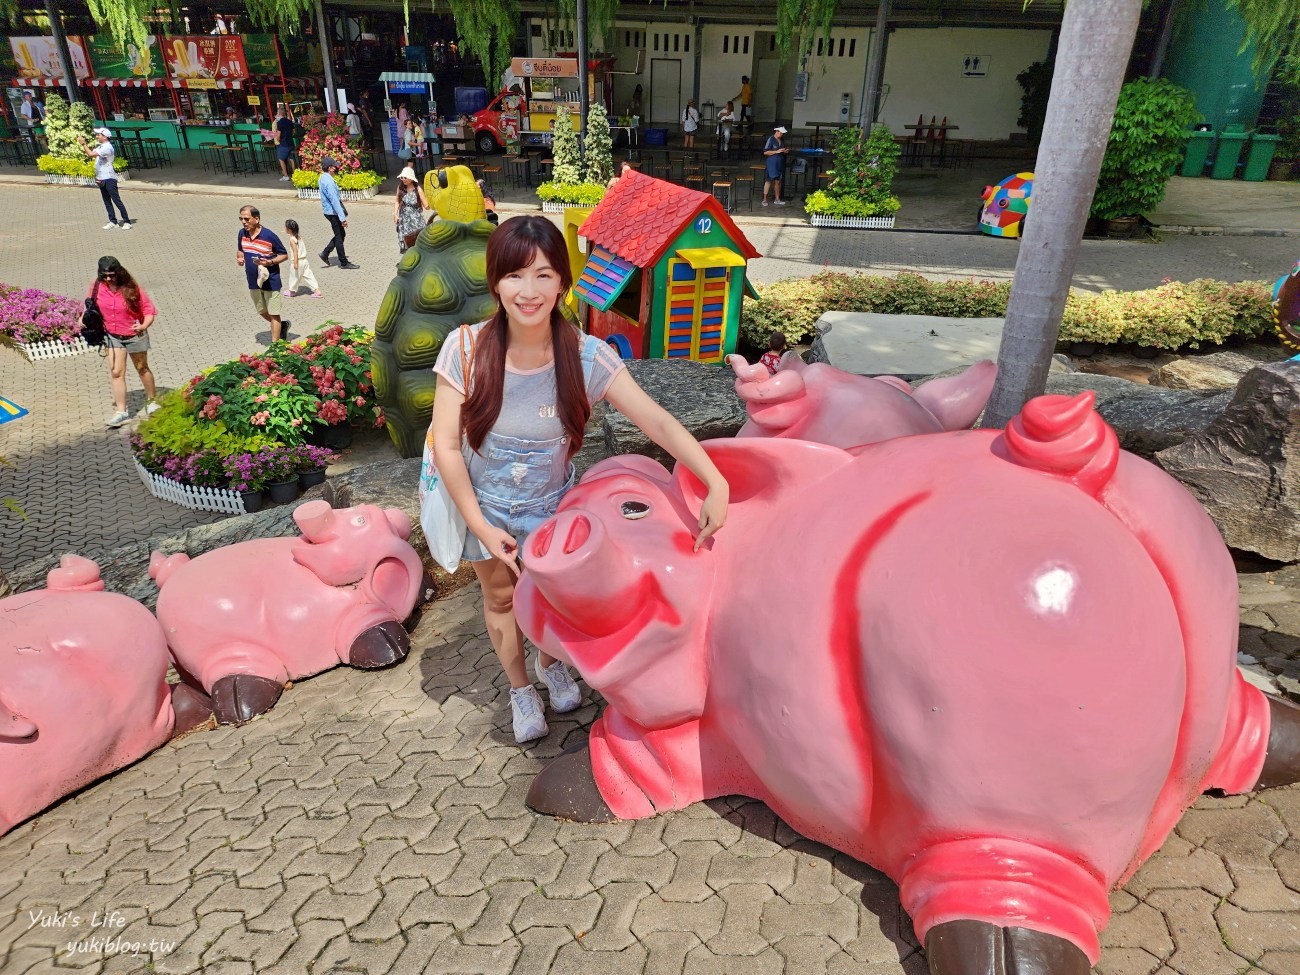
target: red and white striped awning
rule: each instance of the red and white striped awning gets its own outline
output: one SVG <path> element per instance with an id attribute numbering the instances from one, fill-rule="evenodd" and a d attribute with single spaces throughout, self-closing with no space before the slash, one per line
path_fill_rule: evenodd
<path id="1" fill-rule="evenodd" d="M 65 87 L 65 82 L 64 78 L 39 77 L 37 78 L 17 78 L 11 80 L 11 87 L 20 88 L 50 88 Z"/>
<path id="2" fill-rule="evenodd" d="M 136 88 L 151 87 L 204 90 L 214 88 L 221 90 L 242 90 L 247 79 L 216 79 L 212 81 L 200 80 L 195 84 L 191 84 L 190 79 L 171 79 L 88 78 L 79 80 L 79 84 L 94 87 L 132 87 Z M 10 86 L 17 88 L 35 87 L 54 88 L 64 86 L 64 79 L 43 77 L 11 79 Z"/>
<path id="3" fill-rule="evenodd" d="M 174 88 L 180 86 L 175 79 L 164 79 L 160 78 L 150 79 L 104 78 L 82 79 L 81 84 L 96 87 L 165 88 L 169 87 Z"/>

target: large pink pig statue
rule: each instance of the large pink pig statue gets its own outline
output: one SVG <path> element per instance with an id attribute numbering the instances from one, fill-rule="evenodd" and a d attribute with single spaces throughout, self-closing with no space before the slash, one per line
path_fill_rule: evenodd
<path id="1" fill-rule="evenodd" d="M 946 975 L 1086 975 L 1109 915 L 1108 893 L 1159 847 L 1186 807 L 1207 787 L 1236 792 L 1295 779 L 1300 756 L 1299 711 L 1265 697 L 1236 674 L 1237 586 L 1232 562 L 1212 521 L 1180 485 L 1154 466 L 1122 451 L 1087 394 L 1034 399 L 1007 429 L 905 436 L 850 450 L 784 438 L 741 438 L 704 444 L 732 488 L 727 526 L 698 553 L 691 552 L 703 488 L 681 465 L 673 476 L 646 458 L 617 457 L 596 465 L 524 545 L 525 572 L 514 597 L 520 625 L 539 647 L 574 665 L 608 703 L 583 749 L 557 758 L 535 779 L 528 801 L 538 811 L 589 821 L 645 818 L 715 796 L 741 794 L 762 799 L 796 830 L 881 869 L 896 881 L 934 972 Z"/>
<path id="2" fill-rule="evenodd" d="M 153 751 L 174 733 L 200 723 L 207 713 L 195 719 L 192 707 L 179 730 L 166 677 L 169 659 L 161 628 L 145 607 L 126 596 L 105 592 L 96 562 L 69 554 L 47 575 L 47 588 L 0 599 L 0 618 L 5 622 L 0 647 L 0 834 L 63 797 Z M 177 690 L 194 704 L 195 694 L 181 685 Z"/>
<path id="3" fill-rule="evenodd" d="M 410 518 L 398 509 L 364 505 L 335 511 L 323 499 L 302 504 L 293 514 L 303 537 L 252 540 L 213 550 L 198 557 L 153 555 L 150 573 L 161 587 L 156 610 L 178 668 L 199 683 L 210 693 L 218 722 L 240 724 L 274 706 L 288 681 L 312 675 L 342 663 L 365 668 L 383 667 L 407 657 L 410 640 L 401 623 L 412 611 L 420 591 L 423 572 L 420 557 L 407 541 L 412 529 Z"/>
<path id="4" fill-rule="evenodd" d="M 798 354 L 790 351 L 782 359 L 778 371 L 772 376 L 762 364 L 749 365 L 737 354 L 728 358 L 737 376 L 736 392 L 745 403 L 749 419 L 736 436 L 743 437 L 773 437 L 804 440 L 847 448 L 909 435 L 966 429 L 973 425 L 984 408 L 996 377 L 996 365 L 985 359 L 958 375 L 926 382 L 913 391 L 908 383 L 893 376 L 865 377 L 851 374 L 824 363 L 805 364 Z"/>

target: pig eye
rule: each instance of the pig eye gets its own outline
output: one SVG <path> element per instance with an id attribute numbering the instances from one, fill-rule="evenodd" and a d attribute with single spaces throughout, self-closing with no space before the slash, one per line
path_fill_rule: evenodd
<path id="1" fill-rule="evenodd" d="M 354 526 L 363 527 L 366 525 L 366 519 L 364 515 L 357 515 L 350 521 Z"/>
<path id="2" fill-rule="evenodd" d="M 647 503 L 639 501 L 626 501 L 621 504 L 620 508 L 622 516 L 628 520 L 639 520 L 645 518 L 650 512 L 650 507 Z"/>

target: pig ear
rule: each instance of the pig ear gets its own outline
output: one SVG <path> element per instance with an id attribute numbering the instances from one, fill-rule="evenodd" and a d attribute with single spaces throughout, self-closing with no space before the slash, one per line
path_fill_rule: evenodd
<path id="1" fill-rule="evenodd" d="M 997 374 L 997 367 L 992 361 L 984 360 L 972 366 L 959 375 L 927 382 L 916 389 L 913 396 L 937 418 L 945 430 L 951 431 L 971 428 L 983 410 L 991 393 Z"/>
<path id="2" fill-rule="evenodd" d="M 409 539 L 413 527 L 411 519 L 405 512 L 397 508 L 384 508 L 383 513 L 396 535 L 403 540 Z"/>
<path id="3" fill-rule="evenodd" d="M 663 465 L 644 455 L 629 454 L 607 458 L 592 466 L 583 476 L 582 483 L 588 483 L 602 478 L 631 472 L 658 484 L 667 485 L 673 477 Z"/>
<path id="4" fill-rule="evenodd" d="M 293 518 L 304 537 L 312 541 L 319 541 L 331 536 L 330 530 L 334 517 L 334 512 L 328 502 L 322 499 L 308 501 L 293 511 Z"/>
<path id="5" fill-rule="evenodd" d="M 47 574 L 47 588 L 52 590 L 73 591 L 102 591 L 105 587 L 101 578 L 98 564 L 92 560 L 73 554 L 64 554 L 60 560 L 60 565 Z"/>
<path id="6" fill-rule="evenodd" d="M 829 475 L 851 461 L 853 456 L 840 448 L 804 441 L 780 438 L 746 438 L 703 441 L 701 445 L 728 482 L 730 503 L 734 505 L 768 496 L 777 496 L 793 488 L 798 490 Z M 686 498 L 697 508 L 707 494 L 705 486 L 680 462 L 674 470 L 674 478 Z"/>

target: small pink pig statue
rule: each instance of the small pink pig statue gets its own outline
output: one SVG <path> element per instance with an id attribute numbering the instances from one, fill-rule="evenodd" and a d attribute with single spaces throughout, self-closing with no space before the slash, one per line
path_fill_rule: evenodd
<path id="1" fill-rule="evenodd" d="M 169 656 L 160 626 L 144 606 L 125 596 L 105 592 L 96 562 L 69 554 L 47 575 L 47 588 L 0 599 L 0 616 L 5 623 L 0 651 L 0 834 L 79 788 L 140 759 L 178 732 L 189 729 L 209 717 L 199 695 L 180 684 L 175 690 L 183 715 L 179 723 L 173 707 L 173 692 L 166 683 Z"/>
<path id="2" fill-rule="evenodd" d="M 913 391 L 907 382 L 892 376 L 873 378 L 854 375 L 823 363 L 805 364 L 798 354 L 790 352 L 783 357 L 777 373 L 771 376 L 763 364 L 747 365 L 741 356 L 730 356 L 730 362 L 737 375 L 736 392 L 746 404 L 749 419 L 736 436 L 743 437 L 775 437 L 804 440 L 848 448 L 908 435 L 967 429 L 980 417 L 996 378 L 996 365 L 988 360 L 977 363 L 959 375 L 926 382 Z"/>
<path id="3" fill-rule="evenodd" d="M 898 885 L 935 975 L 1087 975 L 1109 915 L 1108 894 L 1158 848 L 1189 804 L 1208 787 L 1237 793 L 1300 778 L 1300 711 L 1252 689 L 1236 672 L 1237 586 L 1232 562 L 1212 521 L 1176 480 L 1122 450 L 1086 394 L 1033 399 L 1008 428 L 895 437 L 849 450 L 795 439 L 750 437 L 704 444 L 731 486 L 728 524 L 699 553 L 691 552 L 704 487 L 680 465 L 673 475 L 646 458 L 616 457 L 595 466 L 524 545 L 525 572 L 514 597 L 519 624 L 538 646 L 575 666 L 608 703 L 583 749 L 559 757 L 538 774 L 527 801 L 537 811 L 586 821 L 645 818 L 713 797 L 738 793 L 763 800 L 797 831 L 885 871 Z M 800 371 L 811 397 L 816 367 Z"/>
<path id="4" fill-rule="evenodd" d="M 160 588 L 156 611 L 178 668 L 210 692 L 218 723 L 243 723 L 273 707 L 287 681 L 318 673 L 342 663 L 364 668 L 382 667 L 406 658 L 410 640 L 401 622 L 413 611 L 424 574 L 419 556 L 407 542 L 412 522 L 401 510 L 365 505 L 335 511 L 323 499 L 302 504 L 293 514 L 303 537 L 252 540 L 220 548 L 197 557 L 153 555 L 150 572 Z"/>

